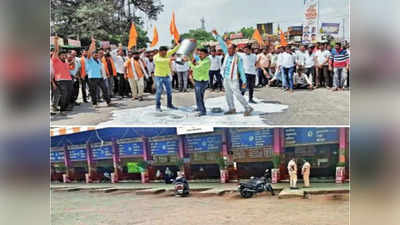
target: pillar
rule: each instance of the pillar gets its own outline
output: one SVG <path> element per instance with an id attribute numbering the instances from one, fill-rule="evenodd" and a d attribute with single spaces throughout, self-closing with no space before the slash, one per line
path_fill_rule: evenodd
<path id="1" fill-rule="evenodd" d="M 66 172 L 67 173 L 63 174 L 63 182 L 65 183 L 69 183 L 71 180 L 71 163 L 70 156 L 69 152 L 68 147 L 67 145 L 64 145 L 64 161 L 66 169 Z"/>
<path id="2" fill-rule="evenodd" d="M 339 128 L 339 152 L 338 163 L 336 169 L 336 183 L 344 183 L 345 179 L 345 164 L 346 160 L 345 155 L 347 139 L 347 128 Z"/>
<path id="3" fill-rule="evenodd" d="M 112 140 L 112 157 L 113 161 L 114 173 L 111 174 L 111 179 L 112 183 L 116 183 L 120 180 L 121 172 L 120 168 L 121 168 L 120 164 L 120 160 L 119 145 L 118 146 L 117 141 L 114 137 Z"/>
<path id="4" fill-rule="evenodd" d="M 185 158 L 189 158 L 189 155 L 188 155 L 185 143 L 187 141 L 184 134 L 180 136 L 178 136 L 178 159 L 184 161 L 183 168 L 179 168 L 182 173 L 182 170 L 184 174 L 186 179 L 189 180 L 191 179 L 191 168 L 190 161 L 185 160 Z"/>
<path id="5" fill-rule="evenodd" d="M 86 145 L 86 156 L 88 167 L 88 172 L 89 173 L 85 174 L 86 183 L 91 183 L 95 178 L 95 167 L 93 158 L 93 154 L 91 146 L 89 142 Z"/>
<path id="6" fill-rule="evenodd" d="M 283 128 L 273 128 L 273 157 L 277 157 L 281 158 L 281 154 L 283 151 L 283 143 L 284 145 L 283 138 Z M 280 164 L 281 164 L 280 162 L 278 166 L 277 164 L 277 168 L 273 168 L 271 172 L 272 178 L 272 183 L 278 183 L 280 180 Z"/>
<path id="7" fill-rule="evenodd" d="M 230 135 L 229 128 L 223 128 L 222 141 L 222 156 L 225 162 L 225 168 L 220 168 L 220 177 L 221 183 L 225 183 L 229 182 L 229 172 L 226 166 L 232 164 L 232 157 L 230 153 L 231 151 Z M 236 173 L 237 175 L 237 171 L 235 168 Z"/>
<path id="8" fill-rule="evenodd" d="M 152 160 L 151 149 L 150 150 L 150 145 L 149 141 L 147 137 L 142 137 L 143 147 L 143 160 L 146 162 L 148 162 Z M 141 172 L 141 182 L 144 183 L 149 183 L 149 173 L 148 169 L 150 168 L 146 168 L 145 171 Z"/>

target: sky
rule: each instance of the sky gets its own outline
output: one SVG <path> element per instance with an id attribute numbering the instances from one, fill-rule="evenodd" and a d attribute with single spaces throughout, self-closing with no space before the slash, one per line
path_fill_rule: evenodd
<path id="1" fill-rule="evenodd" d="M 243 27 L 247 27 L 251 26 L 255 28 L 257 23 L 263 23 L 274 22 L 274 28 L 279 24 L 282 29 L 286 30 L 288 26 L 301 25 L 303 21 L 304 4 L 304 0 L 250 0 L 246 1 L 240 0 L 201 0 L 197 1 L 185 0 L 160 0 L 164 5 L 164 10 L 158 17 L 157 21 L 145 21 L 145 27 L 151 40 L 153 36 L 153 26 L 156 25 L 159 35 L 159 42 L 156 47 L 163 45 L 170 45 L 172 38 L 169 32 L 169 26 L 171 19 L 172 12 L 175 11 L 176 23 L 179 33 L 184 33 L 192 29 L 201 28 L 200 18 L 204 17 L 205 21 L 206 31 L 210 31 L 215 28 L 220 33 L 231 31 L 238 31 Z M 345 38 L 349 39 L 349 0 L 320 0 L 320 22 L 336 22 L 341 23 L 345 20 Z M 340 38 L 342 35 L 342 28 L 340 28 Z"/>

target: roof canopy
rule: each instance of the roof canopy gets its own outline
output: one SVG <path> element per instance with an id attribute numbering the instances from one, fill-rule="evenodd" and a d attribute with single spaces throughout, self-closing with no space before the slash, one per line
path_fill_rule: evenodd
<path id="1" fill-rule="evenodd" d="M 166 136 L 169 135 L 176 135 L 176 128 L 167 128 L 169 127 L 161 128 L 147 128 L 119 127 L 113 127 L 111 128 L 106 128 L 91 130 L 86 131 L 77 133 L 55 136 L 51 136 L 51 147 L 60 147 L 66 145 L 78 145 L 88 143 L 95 143 L 103 141 L 112 141 L 112 139 L 122 139 L 144 137 Z"/>

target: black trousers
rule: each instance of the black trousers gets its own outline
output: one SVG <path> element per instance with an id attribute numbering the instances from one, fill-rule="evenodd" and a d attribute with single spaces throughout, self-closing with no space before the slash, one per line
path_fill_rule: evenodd
<path id="1" fill-rule="evenodd" d="M 253 100 L 253 96 L 254 90 L 255 85 L 256 75 L 250 74 L 246 74 L 247 86 L 248 91 L 249 89 L 249 100 Z M 239 84 L 240 84 L 240 88 L 242 91 L 242 95 L 246 94 L 245 93 L 245 89 L 244 91 L 241 87 L 242 85 L 242 81 L 240 79 Z"/>
<path id="2" fill-rule="evenodd" d="M 82 97 L 84 101 L 87 101 L 87 95 L 88 97 L 86 90 L 89 85 L 88 82 L 88 78 L 86 75 L 85 78 L 79 78 L 79 79 L 81 83 L 81 89 Z"/>
<path id="3" fill-rule="evenodd" d="M 129 87 L 129 85 L 128 81 L 124 78 L 124 74 L 117 73 L 118 85 L 118 92 L 121 97 L 126 96 L 128 96 L 129 90 L 127 89 L 131 89 Z"/>
<path id="4" fill-rule="evenodd" d="M 264 86 L 268 83 L 268 80 L 264 74 L 263 70 L 259 68 L 257 70 L 258 75 L 257 73 L 258 77 L 258 84 L 256 85 L 261 86 L 265 87 Z M 268 72 L 269 71 L 268 68 L 266 68 L 264 69 Z"/>
<path id="5" fill-rule="evenodd" d="M 172 88 L 174 89 L 178 89 L 179 87 L 179 83 L 178 74 L 175 72 L 173 72 L 172 75 Z"/>
<path id="6" fill-rule="evenodd" d="M 153 93 L 152 86 L 154 82 L 152 77 L 149 77 L 149 78 L 145 80 L 145 87 L 144 92 Z"/>
<path id="7" fill-rule="evenodd" d="M 329 73 L 328 66 L 329 65 L 324 65 L 326 66 L 322 66 L 322 68 L 318 68 L 318 76 L 320 82 L 319 86 L 320 85 L 327 87 L 331 87 L 330 85 L 332 82 L 332 78 Z"/>
<path id="8" fill-rule="evenodd" d="M 89 78 L 89 83 L 90 91 L 92 102 L 93 105 L 97 105 L 98 100 L 98 96 L 97 95 L 98 91 L 96 91 L 100 88 L 103 94 L 103 97 L 107 103 L 108 105 L 111 101 L 110 98 L 108 94 L 107 87 L 106 89 L 105 83 L 103 78 Z"/>
<path id="9" fill-rule="evenodd" d="M 213 90 L 217 89 L 217 88 L 222 91 L 222 86 L 223 88 L 222 81 L 222 75 L 220 74 L 220 70 L 210 70 L 209 73 L 209 78 L 210 86 L 212 89 Z M 214 77 L 216 81 L 214 85 Z"/>
<path id="10" fill-rule="evenodd" d="M 71 103 L 75 103 L 79 95 L 79 85 L 80 87 L 79 82 L 80 84 L 79 79 L 80 78 L 77 78 L 73 80 L 73 85 L 72 94 Z"/>
<path id="11" fill-rule="evenodd" d="M 70 105 L 71 105 L 72 92 L 73 86 L 72 80 L 63 80 L 59 81 L 56 81 L 57 89 L 57 94 L 59 94 L 60 98 L 59 104 L 60 108 L 60 111 L 66 111 L 67 107 Z"/>

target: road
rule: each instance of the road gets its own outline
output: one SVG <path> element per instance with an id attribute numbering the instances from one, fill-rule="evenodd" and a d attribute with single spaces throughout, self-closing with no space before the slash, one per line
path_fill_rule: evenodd
<path id="1" fill-rule="evenodd" d="M 322 88 L 311 91 L 307 90 L 298 90 L 293 93 L 285 92 L 278 88 L 265 87 L 265 88 L 256 89 L 255 94 L 258 104 L 254 105 L 255 111 L 250 117 L 244 117 L 241 113 L 243 110 L 240 104 L 236 104 L 237 108 L 238 114 L 230 116 L 225 116 L 220 113 L 210 113 L 205 117 L 196 118 L 191 111 L 194 109 L 194 94 L 193 90 L 187 93 L 173 93 L 173 102 L 180 110 L 168 110 L 162 113 L 156 113 L 154 95 L 147 94 L 144 101 L 140 102 L 129 99 L 118 100 L 114 100 L 115 107 L 106 107 L 105 102 L 101 103 L 99 108 L 95 109 L 88 103 L 83 103 L 79 106 L 76 106 L 72 112 L 68 112 L 66 116 L 56 115 L 51 117 L 51 126 L 62 126 L 66 125 L 70 126 L 117 125 L 142 125 L 146 126 L 163 125 L 171 126 L 186 125 L 203 125 L 206 123 L 215 126 L 271 126 L 310 125 L 315 126 L 319 125 L 340 126 L 349 124 L 349 111 L 350 91 L 343 91 L 335 92 Z M 226 105 L 223 92 L 211 92 L 206 90 L 206 106 L 208 110 L 219 107 L 226 111 Z M 164 96 L 163 103 L 164 105 L 166 100 Z"/>
<path id="2" fill-rule="evenodd" d="M 208 197 L 200 196 L 195 193 L 191 196 L 186 198 L 176 197 L 167 192 L 155 195 L 137 195 L 133 192 L 123 191 L 108 193 L 90 193 L 86 190 L 76 192 L 51 192 L 51 225 L 127 225 L 131 224 L 150 225 L 159 225 L 163 224 L 174 225 L 189 225 L 250 224 L 259 225 L 263 224 L 286 225 L 344 225 L 349 224 L 349 207 L 348 194 L 324 195 L 312 195 L 310 199 L 280 199 L 269 194 L 262 194 L 250 199 L 243 199 L 236 193 Z"/>

